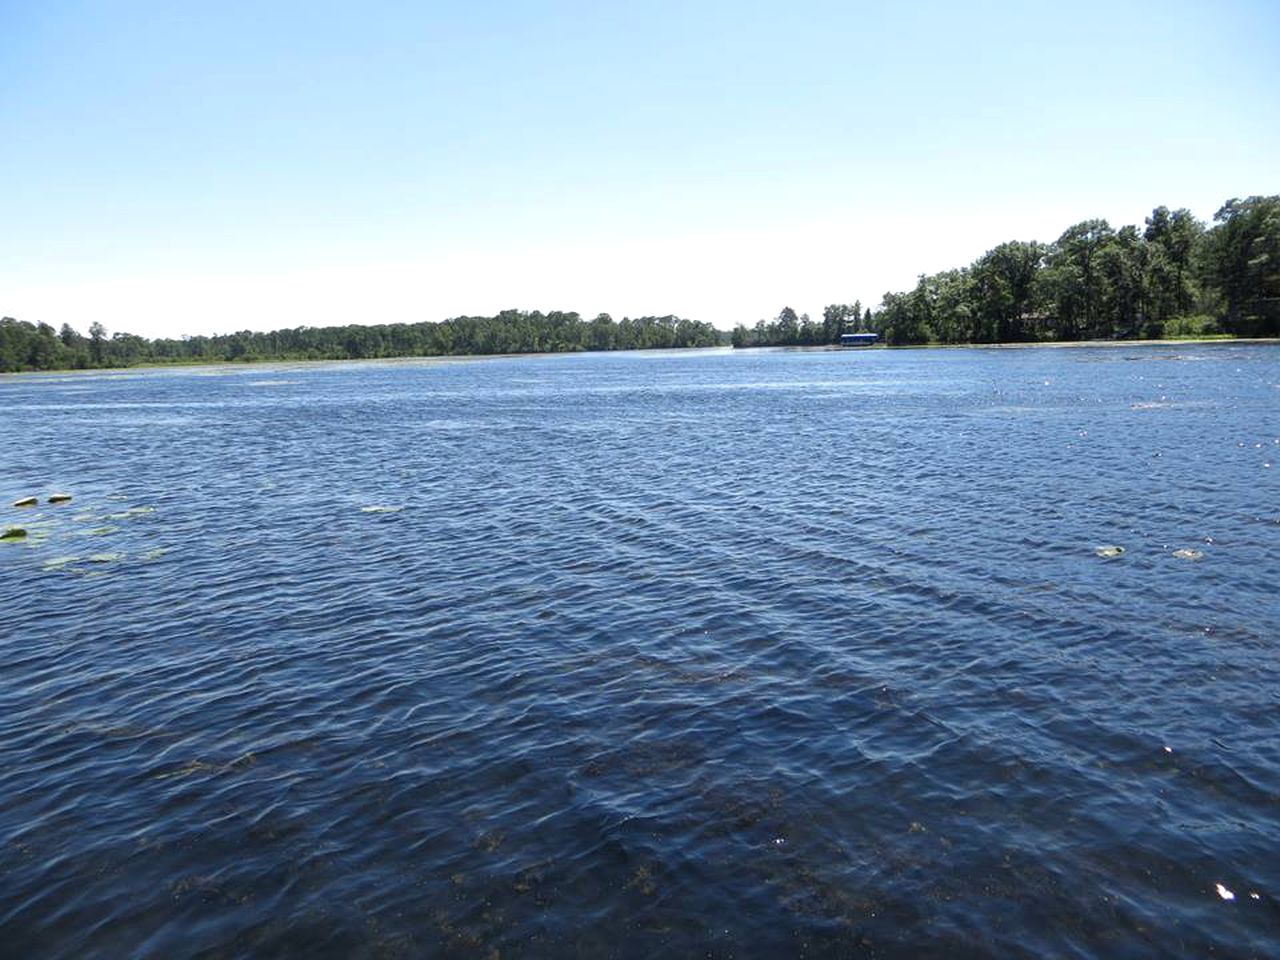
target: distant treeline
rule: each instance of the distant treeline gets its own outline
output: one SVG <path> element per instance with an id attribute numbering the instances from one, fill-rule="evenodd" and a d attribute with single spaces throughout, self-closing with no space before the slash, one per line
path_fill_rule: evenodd
<path id="1" fill-rule="evenodd" d="M 1013 240 L 995 247 L 967 267 L 921 277 L 912 291 L 885 294 L 876 312 L 859 303 L 827 305 L 819 321 L 785 307 L 774 320 L 736 327 L 730 338 L 734 346 L 815 345 L 837 343 L 842 332 L 875 331 L 888 344 L 1017 342 L 1225 335 L 1256 337 L 1280 337 L 1280 195 L 1227 201 L 1208 228 L 1185 209 L 1156 208 L 1143 225 L 1114 229 L 1104 220 L 1088 220 L 1070 227 L 1051 245 Z M 86 337 L 65 323 L 60 330 L 7 318 L 0 320 L 0 372 L 170 363 L 305 359 L 319 360 L 716 346 L 725 339 L 712 325 L 671 316 L 615 320 L 605 313 L 587 321 L 576 313 L 507 310 L 493 317 L 461 317 L 439 322 L 310 328 L 151 340 L 127 333 L 110 334 L 99 322 L 91 323 Z"/>
<path id="2" fill-rule="evenodd" d="M 1115 230 L 1104 220 L 1088 220 L 1070 227 L 1052 244 L 1016 241 L 1001 244 L 965 268 L 921 276 L 913 291 L 884 294 L 880 309 L 863 311 L 860 303 L 829 305 L 820 322 L 786 308 L 773 320 L 736 328 L 731 337 L 735 347 L 837 343 L 841 332 L 877 332 L 888 344 L 969 343 L 1147 338 L 1225 334 L 1246 337 L 1280 337 L 1280 195 L 1229 200 L 1217 213 L 1210 229 L 1185 209 L 1156 208 L 1141 229 L 1131 225 Z"/>
<path id="3" fill-rule="evenodd" d="M 246 331 L 224 335 L 152 340 L 126 333 L 111 334 L 98 322 L 91 323 L 86 337 L 65 323 L 58 332 L 46 324 L 35 325 L 6 317 L 0 321 L 0 372 L 129 366 L 145 363 L 180 363 L 269 360 L 329 360 L 477 354 L 528 353 L 717 346 L 723 341 L 715 326 L 670 316 L 614 320 L 606 313 L 586 321 L 575 312 L 529 312 L 509 310 L 492 317 L 461 317 L 439 322 L 286 329 L 263 333 Z"/>

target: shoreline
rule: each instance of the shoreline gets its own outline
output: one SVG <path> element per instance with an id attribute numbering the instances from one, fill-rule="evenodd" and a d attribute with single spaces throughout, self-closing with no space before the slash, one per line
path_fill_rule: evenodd
<path id="1" fill-rule="evenodd" d="M 720 346 L 706 347 L 678 347 L 631 350 L 573 351 L 479 354 L 419 355 L 370 358 L 268 359 L 241 361 L 216 360 L 164 363 L 149 363 L 123 367 L 77 368 L 57 368 L 0 373 L 0 378 L 43 376 L 86 376 L 162 370 L 203 369 L 239 370 L 268 369 L 303 369 L 326 365 L 419 363 L 424 364 L 581 355 L 708 351 L 793 350 L 859 352 L 890 350 L 956 349 L 996 349 L 1000 350 L 1145 347 L 1198 346 L 1223 344 L 1242 345 L 1280 344 L 1280 338 L 1207 337 L 1145 340 L 1103 340 L 973 343 L 942 344 L 935 343 L 891 345 L 882 343 L 867 347 L 849 348 L 834 344 L 743 347 Z"/>
<path id="2" fill-rule="evenodd" d="M 1280 337 L 1272 338 L 1207 337 L 1203 338 L 1057 341 L 1024 341 L 981 343 L 927 343 L 894 345 L 878 343 L 869 346 L 845 347 L 836 344 L 802 345 L 774 345 L 730 348 L 736 350 L 790 350 L 839 351 L 853 353 L 887 350 L 962 349 L 1028 349 L 1047 348 L 1060 349 L 1106 347 L 1112 348 L 1152 346 L 1205 345 L 1221 344 L 1250 345 L 1280 344 Z"/>
<path id="3" fill-rule="evenodd" d="M 1099 340 L 1018 342 L 947 344 L 923 344 L 919 347 L 1022 349 L 1027 348 L 1057 348 L 1157 346 L 1230 344 L 1280 344 L 1280 338 L 1241 338 L 1218 337 L 1173 338 L 1121 340 Z"/>
<path id="4" fill-rule="evenodd" d="M 138 372 L 149 372 L 171 370 L 211 369 L 231 371 L 280 370 L 311 368 L 328 365 L 420 363 L 425 364 L 480 361 L 526 357 L 566 356 L 570 351 L 556 353 L 427 355 L 410 355 L 399 357 L 310 359 L 268 359 L 245 361 L 212 360 L 165 363 L 147 363 L 124 367 L 58 368 L 0 373 L 0 381 L 7 377 L 116 375 Z M 573 353 L 601 353 L 626 351 L 575 351 Z M 675 349 L 716 349 L 712 348 L 670 348 Z"/>

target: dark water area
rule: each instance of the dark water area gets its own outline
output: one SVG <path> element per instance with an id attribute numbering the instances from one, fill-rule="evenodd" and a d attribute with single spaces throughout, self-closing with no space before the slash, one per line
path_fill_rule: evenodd
<path id="1" fill-rule="evenodd" d="M 29 536 L 0 544 L 0 955 L 7 957 L 1277 957 L 1280 941 L 1280 346 L 1210 345 L 1062 349 L 629 353 L 421 363 L 218 368 L 0 378 L 0 526 L 22 525 Z M 11 500 L 64 489 L 68 504 L 13 509 Z"/>

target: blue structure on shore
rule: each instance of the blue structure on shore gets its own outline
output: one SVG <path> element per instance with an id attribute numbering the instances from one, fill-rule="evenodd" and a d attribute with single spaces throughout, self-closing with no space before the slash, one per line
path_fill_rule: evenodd
<path id="1" fill-rule="evenodd" d="M 875 333 L 866 332 L 868 333 L 845 333 L 840 336 L 840 345 L 843 347 L 857 347 L 874 345 L 879 340 L 879 335 Z"/>

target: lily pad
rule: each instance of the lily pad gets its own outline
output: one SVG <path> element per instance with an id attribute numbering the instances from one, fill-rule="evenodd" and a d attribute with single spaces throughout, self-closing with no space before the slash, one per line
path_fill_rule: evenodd
<path id="1" fill-rule="evenodd" d="M 1094 552 L 1098 557 L 1106 559 L 1112 559 L 1122 556 L 1125 552 L 1125 548 L 1117 545 L 1104 545 L 1096 548 Z"/>

